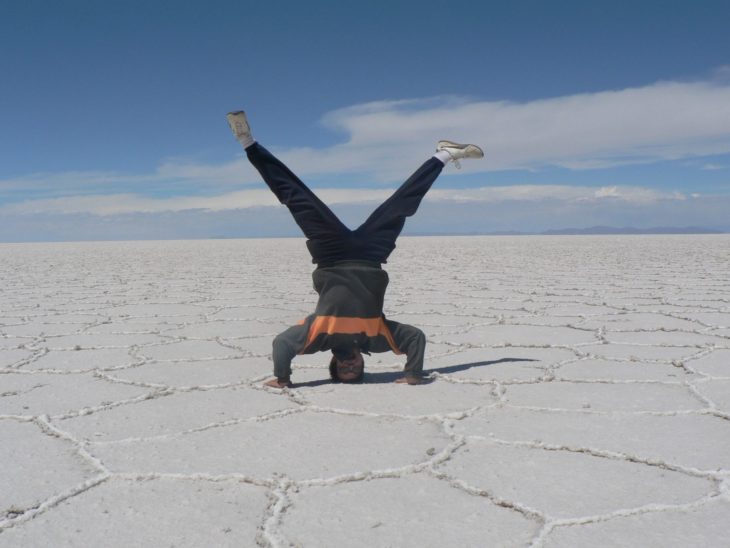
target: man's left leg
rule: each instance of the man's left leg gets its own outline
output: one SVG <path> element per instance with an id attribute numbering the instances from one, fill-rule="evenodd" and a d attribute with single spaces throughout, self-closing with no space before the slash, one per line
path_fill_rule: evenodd
<path id="1" fill-rule="evenodd" d="M 362 259 L 384 263 L 395 247 L 395 242 L 403 228 L 406 218 L 413 215 L 417 210 L 423 198 L 448 162 L 464 158 L 483 158 L 482 150 L 474 145 L 464 145 L 447 141 L 441 141 L 438 146 L 437 153 L 429 159 L 384 202 L 376 209 L 360 227 L 353 232 L 354 238 L 361 248 Z"/>

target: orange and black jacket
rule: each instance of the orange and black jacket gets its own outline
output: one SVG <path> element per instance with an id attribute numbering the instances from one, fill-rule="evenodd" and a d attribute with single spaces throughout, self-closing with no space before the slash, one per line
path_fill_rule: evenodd
<path id="1" fill-rule="evenodd" d="M 388 320 L 383 316 L 383 304 L 385 292 L 389 281 L 388 274 L 376 263 L 361 261 L 343 261 L 331 266 L 321 266 L 312 273 L 314 287 L 319 297 L 315 312 L 277 336 L 273 343 L 274 374 L 281 378 L 291 375 L 291 361 L 298 354 L 307 354 L 334 349 L 346 351 L 356 347 L 364 353 L 392 351 L 397 354 L 406 354 L 405 375 L 419 376 L 422 372 L 426 340 L 422 331 L 412 326 Z"/>

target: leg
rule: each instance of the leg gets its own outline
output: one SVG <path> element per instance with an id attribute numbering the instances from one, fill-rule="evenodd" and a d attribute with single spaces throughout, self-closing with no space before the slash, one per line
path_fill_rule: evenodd
<path id="1" fill-rule="evenodd" d="M 308 239 L 307 245 L 315 263 L 328 262 L 338 259 L 337 255 L 344 246 L 351 232 L 321 200 L 295 175 L 280 161 L 261 145 L 254 143 L 245 149 L 249 160 L 259 172 L 266 183 L 280 202 L 288 208 L 296 222 Z"/>
<path id="2" fill-rule="evenodd" d="M 428 160 L 382 204 L 367 219 L 353 234 L 362 247 L 361 254 L 363 259 L 384 263 L 395 247 L 395 241 L 402 230 L 407 216 L 413 215 L 417 210 L 421 201 L 443 169 L 444 163 L 438 159 L 433 157 Z"/>

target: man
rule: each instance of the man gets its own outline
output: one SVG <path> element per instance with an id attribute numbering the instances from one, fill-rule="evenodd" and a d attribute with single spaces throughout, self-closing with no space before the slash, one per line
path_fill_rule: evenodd
<path id="1" fill-rule="evenodd" d="M 282 204 L 286 205 L 307 239 L 306 244 L 317 267 L 312 274 L 315 289 L 319 296 L 315 312 L 277 336 L 273 342 L 274 379 L 265 382 L 266 386 L 277 388 L 291 387 L 291 361 L 296 355 L 331 350 L 330 374 L 334 382 L 358 382 L 363 378 L 364 366 L 363 353 L 392 351 L 407 356 L 403 377 L 394 382 L 413 385 L 423 383 L 422 372 L 426 338 L 422 331 L 412 326 L 385 319 L 383 312 L 384 296 L 389 276 L 381 267 L 395 247 L 395 242 L 404 225 L 406 217 L 414 214 L 424 196 L 447 163 L 464 158 L 483 158 L 483 152 L 476 145 L 439 141 L 435 155 L 428 160 L 356 230 L 349 230 L 320 199 L 281 162 L 254 140 L 245 113 L 240 111 L 227 114 L 228 121 L 235 136 L 243 146 L 250 161 Z"/>

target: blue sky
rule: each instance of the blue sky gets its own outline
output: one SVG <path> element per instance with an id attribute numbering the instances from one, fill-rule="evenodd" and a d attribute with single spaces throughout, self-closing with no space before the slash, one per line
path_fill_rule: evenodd
<path id="1" fill-rule="evenodd" d="M 717 1 L 555 2 L 400 1 L 382 2 L 208 1 L 44 1 L 4 2 L 0 24 L 0 241 L 296 235 L 297 229 L 250 168 L 224 122 L 227 110 L 246 108 L 257 139 L 279 155 L 351 225 L 355 225 L 431 153 L 437 139 L 475 141 L 486 150 L 485 160 L 446 170 L 405 232 L 481 232 L 594 226 L 701 226 L 730 230 L 730 58 L 730 3 Z"/>

